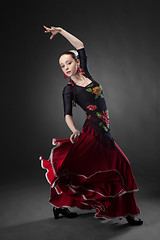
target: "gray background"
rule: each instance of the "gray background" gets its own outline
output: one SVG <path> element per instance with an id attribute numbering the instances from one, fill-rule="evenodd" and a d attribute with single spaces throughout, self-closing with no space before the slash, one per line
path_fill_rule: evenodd
<path id="1" fill-rule="evenodd" d="M 159 15 L 160 9 L 157 1 L 132 0 L 86 1 L 20 1 L 3 3 L 2 9 L 1 42 L 2 69 L 1 76 L 1 172 L 0 191 L 1 195 L 0 206 L 1 217 L 0 222 L 0 238 L 4 240 L 34 239 L 44 239 L 73 240 L 90 239 L 94 240 L 101 239 L 134 239 L 158 240 L 160 224 L 159 194 L 160 180 L 159 176 L 160 164 L 160 142 L 159 138 L 160 132 L 159 124 L 160 120 L 160 102 L 159 97 L 160 83 L 159 79 L 160 49 Z M 145 221 L 141 228 L 131 228 L 124 222 L 115 224 L 111 222 L 93 219 L 93 212 L 85 213 L 77 209 L 79 217 L 73 220 L 62 218 L 57 221 L 53 219 L 52 210 L 48 200 L 50 193 L 49 185 L 44 177 L 45 171 L 41 169 L 39 156 L 48 159 L 52 147 L 51 142 L 52 138 L 69 138 L 71 133 L 64 120 L 63 112 L 62 91 L 68 80 L 64 79 L 58 63 L 58 58 L 61 53 L 73 48 L 60 34 L 49 40 L 49 35 L 44 33 L 43 25 L 52 26 L 60 26 L 72 33 L 84 42 L 89 60 L 89 68 L 93 78 L 103 86 L 104 94 L 110 114 L 112 136 L 130 161 L 140 191 L 136 195 L 137 203 L 141 211 L 141 218 Z M 78 106 L 72 110 L 77 128 L 81 129 L 85 120 L 85 113 Z"/>
<path id="2" fill-rule="evenodd" d="M 4 9 L 3 42 L 3 69 L 1 81 L 3 86 L 1 93 L 3 107 L 2 124 L 2 139 L 4 153 L 2 164 L 12 178 L 28 176 L 41 177 L 40 163 L 38 159 L 41 154 L 45 158 L 49 157 L 52 138 L 69 138 L 71 133 L 64 120 L 63 115 L 62 90 L 68 80 L 64 79 L 58 63 L 58 57 L 65 50 L 75 49 L 60 34 L 49 40 L 50 34 L 44 34 L 43 25 L 52 26 L 60 26 L 72 33 L 84 42 L 88 57 L 90 71 L 94 79 L 103 86 L 105 97 L 110 114 L 112 135 L 117 143 L 128 157 L 135 175 L 148 179 L 148 176 L 158 177 L 160 164 L 159 157 L 159 123 L 160 119 L 159 98 L 159 48 L 160 44 L 159 21 L 159 8 L 155 1 L 98 1 L 79 1 L 62 2 L 53 1 L 24 4 L 20 3 L 12 3 Z M 84 112 L 78 106 L 73 110 L 76 126 L 80 129 L 83 125 L 85 118 Z M 6 176 L 6 172 L 2 171 L 2 180 Z"/>

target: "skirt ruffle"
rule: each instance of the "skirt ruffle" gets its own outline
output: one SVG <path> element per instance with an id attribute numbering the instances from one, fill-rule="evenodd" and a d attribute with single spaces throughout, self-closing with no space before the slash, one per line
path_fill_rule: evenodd
<path id="1" fill-rule="evenodd" d="M 112 218 L 125 216 L 129 214 L 132 215 L 136 215 L 140 213 L 135 200 L 134 192 L 138 190 L 131 168 L 130 164 L 127 158 L 114 140 L 114 146 L 112 139 L 105 139 L 106 145 L 102 144 L 102 142 L 97 140 L 98 132 L 86 121 L 79 136 L 74 144 L 71 143 L 70 139 L 56 139 L 54 138 L 52 142 L 54 146 L 51 151 L 50 158 L 46 160 L 40 157 L 42 168 L 46 169 L 46 178 L 51 187 L 50 203 L 57 207 L 77 207 L 81 209 L 96 209 L 95 217 Z"/>

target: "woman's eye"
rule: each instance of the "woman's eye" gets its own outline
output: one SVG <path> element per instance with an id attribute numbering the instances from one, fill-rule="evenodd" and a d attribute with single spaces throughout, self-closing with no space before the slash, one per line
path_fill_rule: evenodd
<path id="1" fill-rule="evenodd" d="M 71 63 L 72 62 L 67 63 L 70 65 Z"/>

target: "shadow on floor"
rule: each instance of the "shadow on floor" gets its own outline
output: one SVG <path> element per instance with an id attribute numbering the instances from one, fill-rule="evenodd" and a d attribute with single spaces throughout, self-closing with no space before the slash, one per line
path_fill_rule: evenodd
<path id="1" fill-rule="evenodd" d="M 90 240 L 104 239 L 108 239 L 106 240 L 112 239 L 125 233 L 132 228 L 127 224 L 123 224 L 111 222 L 107 222 L 103 223 L 103 220 L 93 218 L 93 213 L 86 213 L 84 214 L 80 214 L 77 218 L 73 219 L 68 219 L 62 216 L 60 219 L 56 220 L 52 218 L 47 219 L 39 221 L 22 224 L 15 226 L 10 227 L 6 227 L 0 230 L 1 234 L 1 239 L 6 240 L 12 239 L 13 240 L 43 239 L 48 240 L 52 239 L 57 240 L 81 240 L 81 239 L 85 240 L 92 239 Z"/>
<path id="2" fill-rule="evenodd" d="M 159 197 L 153 194 L 145 194 L 146 192 L 142 191 L 138 194 L 136 199 L 141 212 L 140 216 L 145 223 L 139 227 L 132 227 L 127 224 L 125 219 L 115 222 L 109 220 L 97 219 L 93 217 L 95 211 L 89 211 L 81 210 L 76 208 L 70 210 L 78 212 L 78 217 L 74 219 L 70 219 L 63 217 L 57 220 L 53 219 L 53 214 L 51 206 L 48 202 L 49 190 L 48 183 L 44 184 L 39 180 L 37 181 L 12 183 L 12 185 L 6 184 L 0 186 L 1 197 L 0 202 L 0 240 L 23 240 L 27 239 L 50 240 L 95 240 L 104 239 L 108 240 L 112 239 L 117 240 L 136 240 L 134 239 L 143 240 L 155 240 L 159 239 L 160 220 L 159 219 L 160 212 Z"/>

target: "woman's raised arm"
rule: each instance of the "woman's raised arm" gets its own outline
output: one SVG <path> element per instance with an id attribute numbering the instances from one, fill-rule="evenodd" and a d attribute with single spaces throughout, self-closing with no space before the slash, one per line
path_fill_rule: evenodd
<path id="1" fill-rule="evenodd" d="M 51 35 L 50 38 L 51 39 L 58 33 L 59 33 L 67 39 L 77 50 L 83 48 L 84 46 L 83 42 L 73 35 L 60 27 L 53 27 L 49 28 L 45 26 L 42 26 L 46 29 L 45 33 L 49 33 L 50 31 Z"/>

